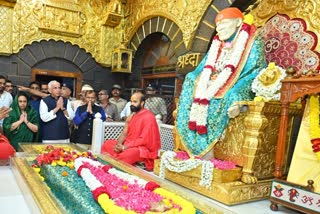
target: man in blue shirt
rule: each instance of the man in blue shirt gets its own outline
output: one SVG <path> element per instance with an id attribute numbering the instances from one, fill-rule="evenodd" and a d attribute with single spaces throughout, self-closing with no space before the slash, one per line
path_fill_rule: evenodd
<path id="1" fill-rule="evenodd" d="M 85 94 L 85 100 L 86 104 L 78 107 L 76 111 L 74 119 L 74 123 L 76 127 L 74 131 L 74 143 L 81 144 L 85 144 L 84 148 L 89 149 L 91 144 L 92 144 L 92 139 L 93 121 L 97 113 L 100 113 L 102 121 L 106 121 L 106 115 L 104 110 L 102 107 L 95 104 L 96 96 L 95 92 L 93 91 L 87 91 Z"/>

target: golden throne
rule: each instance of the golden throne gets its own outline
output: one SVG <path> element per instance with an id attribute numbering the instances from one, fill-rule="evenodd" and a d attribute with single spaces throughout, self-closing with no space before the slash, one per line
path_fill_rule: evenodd
<path id="1" fill-rule="evenodd" d="M 231 119 L 225 131 L 225 138 L 218 142 L 214 147 L 214 157 L 220 159 L 234 162 L 238 167 L 231 170 L 214 170 L 213 180 L 210 188 L 199 186 L 201 167 L 182 173 L 175 173 L 166 169 L 166 178 L 194 190 L 206 195 L 209 197 L 229 205 L 241 203 L 269 197 L 272 180 L 275 167 L 275 158 L 278 135 L 278 131 L 280 124 L 280 116 L 281 106 L 279 101 L 243 101 L 238 103 L 248 109 L 235 118 Z M 266 58 L 268 62 L 274 62 L 279 66 L 286 68 L 292 65 L 294 69 L 300 72 L 305 72 L 309 70 L 315 70 L 319 65 L 318 53 L 314 51 L 317 41 L 315 34 L 306 31 L 304 21 L 300 19 L 291 19 L 285 15 L 276 14 L 265 24 L 261 30 L 261 35 L 265 43 Z M 301 114 L 301 106 L 299 103 L 290 105 L 288 122 L 287 137 L 286 160 L 290 162 L 290 146 L 295 137 L 294 125 L 299 122 L 299 118 Z M 175 136 L 175 149 L 179 151 L 181 138 L 177 132 L 174 132 Z M 159 172 L 159 161 L 155 168 L 155 173 Z M 301 50 L 305 51 L 303 55 L 294 53 Z M 286 174 L 286 168 L 282 174 Z M 296 37 L 299 32 L 300 38 Z"/>

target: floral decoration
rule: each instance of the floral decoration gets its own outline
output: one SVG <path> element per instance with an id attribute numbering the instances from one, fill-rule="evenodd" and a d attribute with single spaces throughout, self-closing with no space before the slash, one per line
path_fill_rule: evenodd
<path id="1" fill-rule="evenodd" d="M 199 166 L 202 166 L 201 177 L 199 184 L 201 186 L 205 186 L 205 187 L 210 189 L 213 178 L 213 174 L 214 166 L 213 162 L 204 160 L 191 158 L 186 160 L 175 160 L 176 153 L 172 151 L 167 151 L 162 154 L 161 158 L 160 167 L 160 172 L 159 176 L 162 178 L 165 178 L 165 170 L 167 169 L 171 171 L 179 173 L 192 170 Z"/>
<path id="2" fill-rule="evenodd" d="M 256 94 L 256 96 L 262 97 L 265 100 L 280 100 L 280 90 L 282 85 L 280 81 L 286 77 L 286 72 L 282 67 L 274 65 L 276 64 L 274 63 L 269 63 L 268 67 L 261 70 L 257 76 L 254 80 L 251 87 L 252 91 Z M 276 81 L 270 85 L 267 86 L 263 84 L 260 80 L 261 75 L 265 75 L 263 74 L 269 69 L 276 69 L 281 73 Z"/>
<path id="3" fill-rule="evenodd" d="M 217 159 L 211 159 L 213 160 L 208 160 L 214 163 L 214 168 L 215 168 L 223 170 L 227 170 L 234 169 L 236 168 L 236 164 L 230 161 L 228 161 Z M 185 160 L 190 159 L 190 157 L 187 152 L 183 151 L 177 151 L 176 154 L 175 158 L 181 160 Z M 196 159 L 204 160 L 200 157 L 195 156 Z"/>
<path id="4" fill-rule="evenodd" d="M 66 166 L 70 168 L 70 169 L 74 169 L 74 160 L 79 157 L 87 157 L 92 159 L 96 159 L 90 151 L 84 152 L 73 151 L 68 148 L 57 147 L 51 146 L 53 145 L 48 145 L 42 150 L 38 150 L 41 154 L 37 156 L 37 157 L 33 164 L 31 165 L 35 171 L 39 174 L 39 175 L 42 181 L 45 178 L 40 175 L 40 169 L 41 165 L 46 164 L 50 164 L 53 166 Z M 68 175 L 67 171 L 61 175 L 64 176 L 68 176 Z"/>
<path id="5" fill-rule="evenodd" d="M 195 96 L 191 107 L 189 123 L 188 124 L 189 129 L 197 131 L 200 134 L 207 134 L 207 124 L 208 108 L 210 101 L 216 94 L 226 83 L 234 72 L 238 66 L 245 49 L 248 40 L 251 27 L 248 23 L 243 23 L 239 33 L 235 39 L 237 44 L 233 47 L 230 45 L 224 49 L 224 54 L 227 57 L 223 57 L 223 53 L 219 51 L 221 46 L 224 45 L 224 42 L 220 40 L 218 36 L 215 36 L 212 42 L 204 68 L 200 76 L 195 92 Z M 210 78 L 214 76 L 215 77 L 212 81 Z"/>
<path id="6" fill-rule="evenodd" d="M 195 209 L 191 203 L 176 195 L 163 189 L 157 184 L 153 182 L 148 182 L 135 176 L 129 174 L 118 170 L 114 168 L 107 167 L 99 162 L 84 157 L 80 157 L 75 160 L 75 169 L 85 182 L 98 202 L 106 213 L 145 213 L 149 214 L 161 212 L 162 213 L 195 213 Z"/>

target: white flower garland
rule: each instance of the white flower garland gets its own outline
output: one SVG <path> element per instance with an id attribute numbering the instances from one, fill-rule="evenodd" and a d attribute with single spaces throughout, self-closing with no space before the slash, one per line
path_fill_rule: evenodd
<path id="1" fill-rule="evenodd" d="M 205 186 L 206 188 L 210 188 L 211 186 L 212 181 L 213 177 L 214 164 L 212 162 L 204 160 L 196 159 L 190 159 L 183 161 L 182 160 L 176 161 L 174 159 L 176 155 L 176 153 L 172 151 L 167 151 L 162 154 L 161 158 L 160 167 L 160 172 L 159 176 L 162 178 L 165 178 L 165 169 L 167 169 L 171 171 L 179 173 L 192 170 L 200 165 L 202 165 L 201 179 L 200 180 L 199 185 L 201 186 Z"/>
<path id="2" fill-rule="evenodd" d="M 82 168 L 80 172 L 78 172 L 79 168 L 85 164 L 89 164 L 95 167 L 102 168 L 105 166 L 97 161 L 82 157 L 75 159 L 74 163 L 75 169 L 80 175 L 83 179 L 88 187 L 93 192 L 99 188 L 103 188 L 105 187 L 97 178 L 88 168 Z M 195 213 L 196 211 L 193 204 L 178 196 L 173 193 L 161 188 L 157 188 L 151 191 L 160 196 L 164 199 L 169 201 L 173 205 L 175 204 L 179 207 L 177 208 L 173 206 L 171 207 L 173 208 L 165 213 Z M 133 210 L 126 210 L 125 208 L 119 207 L 114 202 L 112 199 L 110 199 L 108 194 L 102 194 L 96 197 L 99 204 L 106 213 L 137 213 Z M 145 188 L 149 182 L 143 180 L 137 177 L 124 172 L 122 172 L 114 168 L 109 168 L 108 172 L 131 184 L 138 184 L 141 188 Z"/>
<path id="3" fill-rule="evenodd" d="M 91 191 L 93 191 L 99 187 L 103 187 L 103 184 L 93 175 L 89 169 L 85 168 L 83 168 L 80 174 L 84 181 Z M 77 172 L 81 165 L 82 165 L 86 162 L 90 163 L 92 165 L 97 167 L 101 167 L 103 166 L 102 164 L 98 162 L 87 158 L 82 157 L 78 157 L 80 158 L 75 159 L 74 163 L 75 169 Z"/>
<path id="4" fill-rule="evenodd" d="M 231 49 L 230 57 L 223 68 L 214 81 L 210 81 L 210 76 L 213 71 L 211 69 L 217 68 L 218 52 L 222 43 L 217 37 L 213 41 L 208 53 L 208 56 L 203 70 L 200 75 L 200 76 L 195 93 L 195 100 L 207 100 L 208 103 L 193 102 L 191 108 L 189 122 L 195 122 L 197 126 L 206 126 L 207 123 L 208 109 L 209 102 L 219 90 L 222 86 L 223 87 L 233 72 L 231 68 L 236 69 L 239 63 L 246 46 L 249 37 L 249 33 L 245 29 L 241 29 L 238 36 L 236 40 L 236 44 L 232 50 Z"/>
<path id="5" fill-rule="evenodd" d="M 128 182 L 130 184 L 137 184 L 141 187 L 144 188 L 145 186 L 148 182 L 145 180 L 141 179 L 138 177 L 118 170 L 114 168 L 110 168 L 108 171 L 108 173 L 112 174 L 118 177 L 123 180 Z M 78 157 L 80 158 L 75 159 L 74 164 L 76 172 L 82 164 L 83 165 L 86 162 L 95 167 L 97 167 L 102 168 L 104 165 L 97 161 L 83 157 Z M 95 180 L 99 182 L 102 185 L 94 176 L 94 180 L 93 178 L 93 176 L 90 171 L 90 169 L 88 173 L 87 171 L 89 169 L 83 168 L 81 171 L 81 175 L 86 182 L 87 184 L 87 180 L 89 182 L 88 186 L 91 187 L 89 186 L 95 187 L 95 185 L 91 185 L 91 181 L 92 179 L 95 184 Z M 84 174 L 84 176 L 82 172 L 86 173 Z M 91 174 L 92 176 L 91 176 L 87 174 Z M 89 190 L 95 190 L 93 189 L 89 188 L 91 189 Z"/>
<path id="6" fill-rule="evenodd" d="M 263 85 L 259 79 L 262 74 L 263 76 L 264 72 L 269 68 L 266 68 L 262 69 L 254 80 L 252 84 L 251 88 L 254 93 L 256 93 L 256 96 L 260 96 L 266 99 L 267 100 L 280 100 L 280 90 L 282 85 L 280 81 L 286 77 L 286 72 L 282 67 L 276 66 L 275 65 L 275 69 L 279 70 L 281 73 L 281 74 L 277 80 L 270 86 L 267 86 Z"/>

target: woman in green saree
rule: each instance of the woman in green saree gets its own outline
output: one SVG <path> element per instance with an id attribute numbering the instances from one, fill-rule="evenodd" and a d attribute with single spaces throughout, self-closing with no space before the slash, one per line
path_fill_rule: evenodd
<path id="1" fill-rule="evenodd" d="M 29 104 L 28 98 L 25 94 L 21 93 L 16 96 L 14 101 L 11 106 L 12 110 L 9 115 L 9 117 L 5 118 L 3 124 L 4 133 L 7 137 L 13 147 L 17 150 L 18 148 L 18 143 L 23 142 L 32 142 L 36 140 L 39 124 L 39 120 L 36 112 Z"/>

